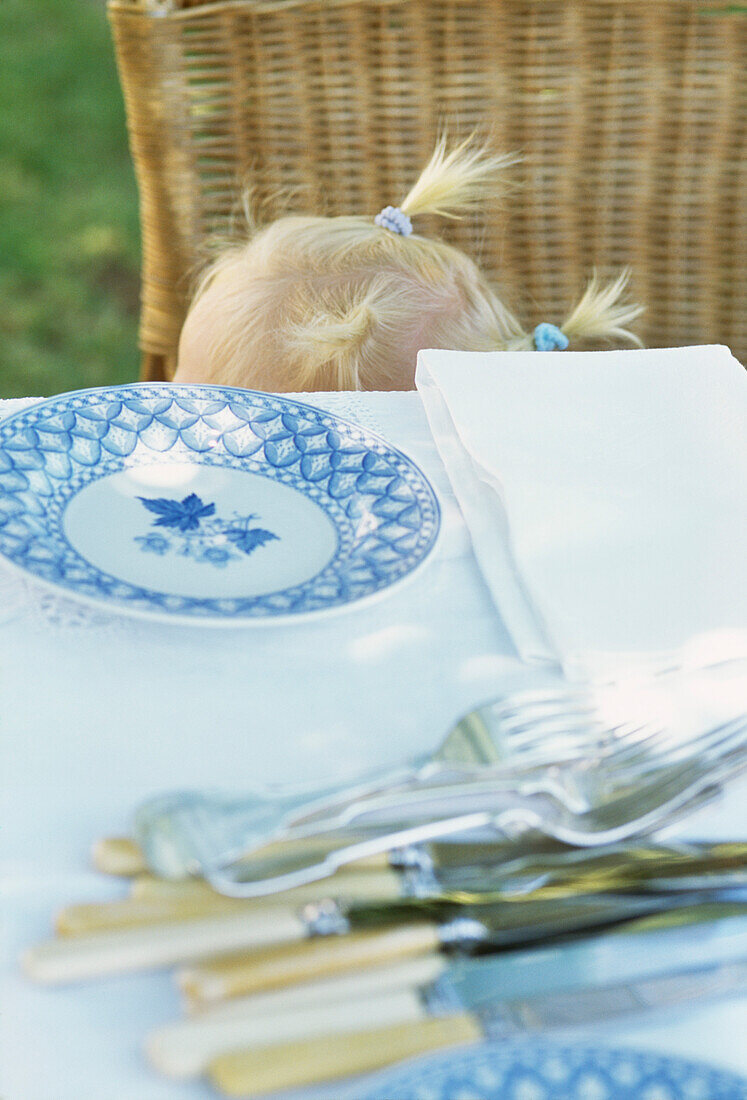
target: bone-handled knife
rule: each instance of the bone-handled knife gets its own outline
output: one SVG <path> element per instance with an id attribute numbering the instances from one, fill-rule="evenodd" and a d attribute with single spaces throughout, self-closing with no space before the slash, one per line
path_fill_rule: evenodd
<path id="1" fill-rule="evenodd" d="M 349 932 L 402 924 L 426 923 L 443 927 L 445 936 L 455 922 L 462 940 L 468 936 L 490 939 L 492 928 L 499 924 L 507 930 L 500 935 L 509 943 L 522 938 L 522 929 L 531 921 L 546 935 L 548 925 L 589 927 L 660 909 L 663 901 L 655 897 L 630 898 L 626 895 L 611 899 L 594 896 L 533 902 L 530 896 L 513 902 L 483 907 L 430 900 L 383 898 L 367 901 L 328 900 L 301 908 L 290 905 L 264 905 L 222 914 L 95 931 L 48 940 L 29 949 L 22 959 L 27 976 L 44 983 L 72 982 L 106 975 L 187 963 L 239 950 L 259 949 L 297 943 L 315 936 L 332 936 L 343 940 Z M 495 912 L 505 907 L 505 916 Z M 466 913 L 473 919 L 463 921 Z"/>
<path id="2" fill-rule="evenodd" d="M 304 914 L 310 933 L 321 933 L 298 941 L 201 960 L 179 972 L 179 982 L 191 1010 L 199 1010 L 222 999 L 271 990 L 411 958 L 433 949 L 471 953 L 509 948 L 553 938 L 583 935 L 598 929 L 681 908 L 730 901 L 736 911 L 747 911 L 747 890 L 703 890 L 687 892 L 677 891 L 545 897 L 540 893 L 487 904 L 438 902 L 422 898 L 348 907 L 330 899 L 306 907 Z"/>
<path id="3" fill-rule="evenodd" d="M 323 1026 L 332 1031 L 345 1031 L 358 1019 L 360 1005 L 368 1028 L 375 1026 L 375 1020 L 390 1011 L 392 998 L 406 999 L 408 987 L 428 987 L 450 971 L 443 956 L 432 950 L 418 957 L 361 971 L 350 970 L 344 975 L 224 1001 L 190 1017 L 158 1028 L 149 1036 L 147 1047 L 152 1063 L 167 1075 L 182 1077 L 198 1075 L 206 1069 L 212 1060 L 229 1050 L 270 1044 L 280 1036 L 283 1041 L 303 1040 Z M 722 919 L 731 910 L 725 905 L 690 910 L 689 919 L 714 919 L 714 913 Z M 647 930 L 646 921 L 628 927 L 630 935 Z M 560 1018 L 560 1009 L 565 1002 L 560 997 L 553 1004 Z M 544 1018 L 548 1018 L 549 1002 L 543 1007 Z M 667 914 L 663 920 L 671 922 L 674 915 Z"/>
<path id="4" fill-rule="evenodd" d="M 500 1039 L 543 1027 L 579 1024 L 672 1003 L 742 991 L 747 977 L 747 917 L 740 915 L 704 923 L 637 932 L 623 931 L 567 945 L 550 946 L 488 957 L 445 961 L 441 974 L 427 986 L 409 990 L 397 988 L 376 997 L 349 1001 L 346 1006 L 324 1002 L 304 1011 L 278 1013 L 274 1020 L 277 1038 L 263 1045 L 274 1021 L 264 1014 L 255 1042 L 231 1049 L 213 1059 L 208 1072 L 212 1083 L 231 1096 L 260 1096 L 276 1090 L 330 1081 L 380 1068 L 400 1059 L 455 1044 L 485 1038 Z"/>
<path id="5" fill-rule="evenodd" d="M 123 927 L 101 926 L 98 930 L 65 937 L 31 948 L 24 958 L 27 974 L 39 981 L 72 981 L 130 970 L 168 966 L 244 949 L 297 942 L 314 933 L 348 932 L 357 927 L 430 918 L 433 911 L 440 914 L 443 904 L 450 904 L 450 896 L 397 901 L 403 886 L 392 871 L 372 871 L 344 877 L 343 892 L 362 893 L 364 888 L 353 883 L 367 883 L 366 892 L 369 899 L 377 892 L 381 904 L 360 901 L 344 906 L 329 914 L 322 911 L 313 919 L 297 914 L 289 901 L 273 906 L 264 904 L 223 914 L 221 900 L 216 904 L 219 911 L 179 921 L 176 911 L 167 912 L 164 921 L 140 925 L 133 922 Z M 461 890 L 451 889 L 451 900 L 463 902 L 483 901 L 485 894 L 465 891 L 464 872 L 460 872 Z M 475 888 L 490 886 L 490 877 L 482 870 L 471 877 Z M 716 880 L 719 875 L 742 876 L 743 870 L 715 871 Z M 591 871 L 590 890 L 597 890 L 612 879 L 595 882 Z M 521 904 L 531 899 L 531 894 L 520 894 Z M 543 890 L 547 888 L 547 879 L 540 876 Z M 704 856 L 694 861 L 702 868 Z M 656 856 L 648 864 L 657 865 Z"/>
<path id="6" fill-rule="evenodd" d="M 169 1076 L 181 1078 L 194 1077 L 206 1071 L 213 1060 L 228 1050 L 245 1048 L 247 1044 L 262 1045 L 304 1036 L 310 1019 L 320 1010 L 325 1027 L 344 1032 L 354 1018 L 360 1020 L 357 1005 L 364 1004 L 367 1023 L 379 1003 L 387 1014 L 391 1008 L 391 997 L 399 995 L 410 998 L 412 989 L 434 982 L 443 970 L 443 958 L 432 952 L 397 964 L 363 971 L 350 971 L 343 976 L 310 983 L 291 990 L 282 989 L 226 1001 L 198 1014 L 161 1026 L 149 1034 L 146 1044 L 147 1055 L 154 1067 Z"/>

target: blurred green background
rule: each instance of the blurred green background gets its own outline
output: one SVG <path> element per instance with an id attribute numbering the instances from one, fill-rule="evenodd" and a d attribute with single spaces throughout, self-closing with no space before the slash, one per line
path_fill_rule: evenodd
<path id="1" fill-rule="evenodd" d="M 0 397 L 46 395 L 87 386 L 130 381 L 138 376 L 137 326 L 139 303 L 139 236 L 135 180 L 128 149 L 123 106 L 103 0 L 0 0 Z"/>

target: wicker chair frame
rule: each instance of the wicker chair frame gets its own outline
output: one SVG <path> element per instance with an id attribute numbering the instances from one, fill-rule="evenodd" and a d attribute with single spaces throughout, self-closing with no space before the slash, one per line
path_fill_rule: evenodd
<path id="1" fill-rule="evenodd" d="M 212 0 L 108 0 L 140 197 L 143 253 L 141 339 L 143 378 L 170 377 L 190 290 L 207 238 L 234 232 L 241 188 L 249 183 L 264 197 L 292 189 L 302 209 L 331 213 L 370 212 L 401 199 L 425 162 L 441 127 L 456 135 L 482 129 L 499 149 L 523 154 L 510 195 L 482 215 L 435 229 L 473 255 L 531 321 L 560 318 L 593 268 L 606 275 L 631 264 L 634 296 L 648 307 L 638 332 L 651 347 L 719 341 L 747 354 L 747 311 L 745 299 L 745 110 L 746 10 L 715 0 Z"/>

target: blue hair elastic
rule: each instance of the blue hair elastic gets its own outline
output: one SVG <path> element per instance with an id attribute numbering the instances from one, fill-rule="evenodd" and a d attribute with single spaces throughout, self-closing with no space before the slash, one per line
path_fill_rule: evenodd
<path id="1" fill-rule="evenodd" d="M 412 224 L 410 219 L 401 209 L 390 206 L 386 206 L 374 219 L 375 224 L 399 235 L 407 237 L 412 234 Z"/>
<path id="2" fill-rule="evenodd" d="M 569 345 L 569 339 L 561 329 L 550 323 L 540 323 L 534 330 L 533 335 L 534 346 L 537 351 L 543 351 L 566 350 Z"/>

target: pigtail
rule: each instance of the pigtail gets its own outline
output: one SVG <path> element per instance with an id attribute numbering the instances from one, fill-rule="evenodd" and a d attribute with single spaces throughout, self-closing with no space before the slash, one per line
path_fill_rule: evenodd
<path id="1" fill-rule="evenodd" d="M 495 193 L 497 182 L 505 168 L 516 163 L 519 158 L 510 154 L 501 155 L 489 154 L 484 145 L 476 144 L 472 136 L 447 152 L 447 136 L 442 135 L 429 162 L 399 208 L 406 215 L 432 214 L 454 219 Z"/>
<path id="2" fill-rule="evenodd" d="M 553 350 L 562 349 L 584 340 L 604 341 L 624 340 L 643 347 L 641 340 L 626 327 L 644 312 L 643 307 L 626 299 L 625 294 L 630 278 L 630 269 L 625 269 L 615 280 L 604 285 L 595 273 L 591 278 L 579 302 L 559 328 L 552 324 L 542 323 L 531 333 L 522 332 L 511 336 L 502 343 L 497 337 L 495 346 L 504 350 Z"/>
<path id="3" fill-rule="evenodd" d="M 626 299 L 625 295 L 630 279 L 630 270 L 625 268 L 614 282 L 603 285 L 595 273 L 590 280 L 582 297 L 560 329 L 571 342 L 580 339 L 611 340 L 623 340 L 642 346 L 640 339 L 626 327 L 644 312 L 643 307 Z"/>
<path id="4" fill-rule="evenodd" d="M 288 345 L 297 360 L 297 367 L 302 376 L 299 381 L 302 389 L 314 390 L 323 379 L 330 388 L 344 390 L 361 390 L 360 370 L 363 348 L 377 321 L 381 289 L 376 280 L 366 293 L 350 301 L 347 306 L 331 302 L 322 304 L 300 322 L 291 325 L 288 335 Z"/>

